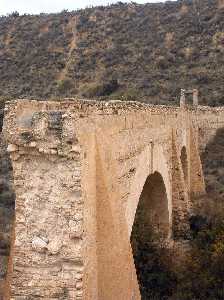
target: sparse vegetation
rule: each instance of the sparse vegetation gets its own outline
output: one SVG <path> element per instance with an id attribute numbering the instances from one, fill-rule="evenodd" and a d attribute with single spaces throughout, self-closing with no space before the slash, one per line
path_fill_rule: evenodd
<path id="1" fill-rule="evenodd" d="M 223 300 L 224 292 L 223 282 L 224 270 L 224 226 L 223 217 L 211 221 L 203 216 L 197 215 L 191 218 L 191 239 L 189 242 L 191 246 L 191 250 L 186 255 L 185 263 L 179 267 L 173 265 L 175 254 L 172 249 L 169 249 L 161 243 L 155 243 L 154 235 L 148 231 L 146 232 L 152 236 L 143 243 L 141 238 L 136 235 L 138 246 L 135 252 L 135 262 L 137 266 L 138 279 L 140 283 L 142 299 L 147 300 L 155 299 L 158 300 L 201 300 L 207 299 L 212 300 Z"/>
<path id="2" fill-rule="evenodd" d="M 0 83 L 1 97 L 8 98 L 31 98 L 44 99 L 77 96 L 108 99 L 138 100 L 156 104 L 177 104 L 180 88 L 198 88 L 200 92 L 200 103 L 214 105 L 223 105 L 224 88 L 222 83 L 224 78 L 223 66 L 224 60 L 223 30 L 224 20 L 223 7 L 218 0 L 180 0 L 176 2 L 140 5 L 135 3 L 127 4 L 119 3 L 106 7 L 89 8 L 74 12 L 63 11 L 59 14 L 42 14 L 38 16 L 20 15 L 16 12 L 6 17 L 0 17 Z M 77 16 L 77 22 L 72 24 L 73 17 Z M 65 67 L 69 55 L 69 64 Z M 66 73 L 60 79 L 62 71 Z M 112 82 L 119 84 L 110 86 Z"/>

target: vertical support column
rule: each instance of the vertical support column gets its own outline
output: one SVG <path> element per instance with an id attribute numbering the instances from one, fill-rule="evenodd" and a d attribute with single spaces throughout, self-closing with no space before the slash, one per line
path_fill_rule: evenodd
<path id="1" fill-rule="evenodd" d="M 190 131 L 190 189 L 189 187 L 190 192 L 190 196 L 193 201 L 193 198 L 198 197 L 204 194 L 205 194 L 205 185 L 202 167 L 198 146 L 198 135 L 197 128 L 191 128 Z"/>
<path id="2" fill-rule="evenodd" d="M 83 299 L 84 257 L 84 209 L 82 180 L 81 176 L 83 157 L 83 152 L 74 127 L 74 119 L 65 117 L 61 111 L 46 111 L 40 110 L 36 112 L 32 111 L 32 106 L 30 102 L 30 109 L 22 110 L 22 118 L 19 112 L 18 104 L 12 106 L 6 118 L 4 131 L 9 144 L 8 149 L 12 160 L 16 201 L 15 241 L 13 247 L 12 272 L 9 276 L 11 288 L 10 299 L 29 299 L 38 298 L 51 300 L 56 299 L 74 299 L 79 300 Z"/>
<path id="3" fill-rule="evenodd" d="M 181 89 L 180 105 L 181 108 L 184 108 L 186 105 L 185 90 L 183 89 Z"/>
<path id="4" fill-rule="evenodd" d="M 82 255 L 83 241 L 83 202 L 81 197 L 80 174 L 80 164 L 79 160 L 73 160 L 62 156 L 41 154 L 37 152 L 30 153 L 22 147 L 12 155 L 16 196 L 16 223 L 15 227 L 16 235 L 14 249 L 12 282 L 11 283 L 12 298 L 17 297 L 22 297 L 25 299 L 36 297 L 47 299 L 53 299 L 61 297 L 66 297 L 66 299 L 76 299 L 75 296 L 82 296 L 82 286 L 83 270 L 84 264 Z"/>
<path id="5" fill-rule="evenodd" d="M 83 299 L 88 300 L 98 300 L 98 275 L 97 252 L 97 215 L 96 180 L 96 138 L 94 129 L 91 128 L 84 131 L 80 136 L 80 140 L 84 154 L 84 157 L 82 165 L 82 183 L 84 208 L 84 223 L 85 245 L 84 252 L 83 254 L 85 258 L 85 269 L 83 281 L 84 286 L 83 293 L 84 291 Z"/>
<path id="6" fill-rule="evenodd" d="M 189 216 L 189 202 L 188 195 L 181 164 L 180 157 L 178 154 L 176 142 L 176 136 L 173 131 L 172 138 L 172 188 L 173 222 L 173 236 L 177 239 L 186 237 L 186 235 L 189 229 L 189 222 L 188 224 Z"/>
<path id="7" fill-rule="evenodd" d="M 193 106 L 197 107 L 199 103 L 198 94 L 199 94 L 197 89 L 194 89 L 193 92 Z"/>
<path id="8" fill-rule="evenodd" d="M 97 178 L 97 246 L 98 268 L 98 288 L 99 292 L 97 300 L 115 300 L 113 299 L 122 300 L 126 299 L 129 300 L 141 300 L 137 278 L 127 225 L 124 208 L 121 198 L 120 192 L 116 183 L 117 179 L 117 173 L 114 156 L 113 158 L 114 149 L 111 142 L 103 132 L 99 130 L 98 135 L 100 140 L 97 144 L 97 158 L 96 162 Z M 104 143 L 99 142 L 103 139 Z"/>

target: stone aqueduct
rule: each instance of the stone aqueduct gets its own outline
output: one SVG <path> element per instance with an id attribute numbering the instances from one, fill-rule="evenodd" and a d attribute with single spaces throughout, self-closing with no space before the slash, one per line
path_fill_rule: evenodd
<path id="1" fill-rule="evenodd" d="M 192 207 L 191 198 L 206 193 L 200 157 L 200 153 L 216 133 L 217 129 L 224 127 L 224 109 L 185 105 L 182 98 L 181 107 L 152 106 L 134 102 L 110 102 L 80 101 L 69 98 L 62 102 L 13 101 L 6 108 L 4 127 L 4 134 L 7 141 L 13 167 L 16 198 L 16 215 L 7 280 L 5 287 L 5 299 L 59 299 L 112 300 L 141 299 L 130 242 L 130 237 L 139 201 L 142 197 L 147 217 L 162 229 L 168 239 L 176 240 L 184 238 L 188 224 L 188 220 Z"/>

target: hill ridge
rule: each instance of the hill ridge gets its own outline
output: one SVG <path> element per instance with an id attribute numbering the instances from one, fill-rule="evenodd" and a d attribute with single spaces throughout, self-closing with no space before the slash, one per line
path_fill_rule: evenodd
<path id="1" fill-rule="evenodd" d="M 198 88 L 200 92 L 200 103 L 206 105 L 223 105 L 223 84 L 224 74 L 223 69 L 224 55 L 224 5 L 223 0 L 178 0 L 180 1 L 151 4 L 119 3 L 109 6 L 88 8 L 71 12 L 64 11 L 58 14 L 23 15 L 19 16 L 15 13 L 7 17 L 0 17 L 0 99 L 24 98 L 55 99 L 77 96 L 87 98 L 105 99 L 138 100 L 154 104 L 177 104 L 181 88 Z M 76 36 L 75 43 L 73 39 L 74 31 Z"/>

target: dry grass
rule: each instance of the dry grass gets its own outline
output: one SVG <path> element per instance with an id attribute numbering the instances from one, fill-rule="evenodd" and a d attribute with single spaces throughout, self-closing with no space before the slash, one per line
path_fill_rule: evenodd
<path id="1" fill-rule="evenodd" d="M 196 1 L 194 7 L 192 1 L 186 0 L 161 4 L 147 4 L 143 5 L 129 4 L 118 4 L 105 7 L 90 8 L 76 12 L 34 16 L 21 16 L 15 15 L 0 18 L 0 98 L 10 99 L 19 97 L 49 99 L 81 95 L 83 86 L 103 85 L 112 80 L 117 80 L 120 88 L 108 95 L 102 95 L 97 91 L 91 96 L 95 98 L 126 99 L 133 98 L 133 92 L 138 95 L 138 100 L 156 104 L 178 104 L 180 88 L 198 88 L 200 92 L 200 104 L 223 105 L 224 84 L 222 84 L 224 79 L 224 51 L 222 34 L 224 23 L 224 16 L 221 9 L 221 1 L 218 9 L 216 0 L 202 0 Z M 66 82 L 66 89 L 60 88 L 64 81 L 70 81 L 69 86 Z M 206 71 L 199 72 L 202 67 Z"/>

